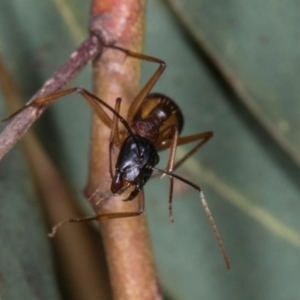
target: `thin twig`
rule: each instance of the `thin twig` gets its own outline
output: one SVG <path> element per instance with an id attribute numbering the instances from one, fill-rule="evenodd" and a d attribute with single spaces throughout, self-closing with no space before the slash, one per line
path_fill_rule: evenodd
<path id="1" fill-rule="evenodd" d="M 76 76 L 86 65 L 90 61 L 102 52 L 102 45 L 100 41 L 97 37 L 91 35 L 88 39 L 81 44 L 76 51 L 72 53 L 70 57 L 67 61 L 50 79 L 46 81 L 42 87 L 28 102 L 29 103 L 40 97 L 49 95 L 60 90 Z M 46 106 L 41 109 L 38 109 L 34 107 L 29 107 L 16 116 L 5 128 L 0 135 L 0 160 L 26 132 L 35 121 L 37 120 L 47 107 Z"/>

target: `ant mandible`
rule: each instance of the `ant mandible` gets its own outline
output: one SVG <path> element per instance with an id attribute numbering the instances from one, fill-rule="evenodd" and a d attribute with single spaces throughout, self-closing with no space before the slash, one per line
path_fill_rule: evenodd
<path id="1" fill-rule="evenodd" d="M 168 176 L 170 180 L 169 199 L 169 219 L 173 222 L 172 208 L 173 186 L 173 178 L 177 179 L 199 191 L 201 201 L 214 233 L 228 270 L 230 267 L 229 260 L 224 248 L 221 238 L 201 188 L 192 182 L 173 173 L 172 172 L 212 137 L 213 133 L 210 131 L 184 137 L 178 137 L 183 127 L 183 116 L 181 110 L 173 100 L 162 94 L 150 92 L 166 67 L 165 62 L 157 58 L 134 52 L 115 46 L 108 47 L 124 52 L 127 56 L 159 64 L 158 68 L 131 103 L 126 120 L 119 114 L 121 102 L 121 98 L 117 98 L 114 109 L 99 98 L 82 88 L 72 88 L 37 99 L 28 104 L 5 120 L 11 119 L 22 111 L 29 107 L 41 108 L 50 104 L 59 98 L 75 92 L 80 93 L 89 104 L 99 118 L 111 131 L 109 142 L 109 170 L 111 178 L 111 193 L 119 195 L 132 187 L 130 194 L 124 201 L 131 201 L 137 196 L 149 179 L 154 171 Z M 88 217 L 69 219 L 54 226 L 49 236 L 53 237 L 58 228 L 67 223 L 138 216 L 144 212 L 144 199 L 139 202 L 138 211 L 128 212 L 106 213 Z M 181 160 L 175 163 L 176 146 L 199 141 Z M 170 148 L 170 153 L 166 169 L 162 170 L 155 167 L 159 161 L 158 151 Z M 115 174 L 113 174 L 112 159 L 112 150 L 114 145 L 120 149 L 115 168 Z M 118 129 L 118 121 L 124 125 L 126 131 Z M 113 114 L 113 118 L 109 117 L 102 105 Z"/>

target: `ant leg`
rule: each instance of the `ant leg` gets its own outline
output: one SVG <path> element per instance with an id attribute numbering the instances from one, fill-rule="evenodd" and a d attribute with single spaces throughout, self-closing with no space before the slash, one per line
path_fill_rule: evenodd
<path id="1" fill-rule="evenodd" d="M 162 74 L 166 67 L 166 63 L 163 61 L 157 58 L 146 55 L 139 53 L 133 52 L 129 50 L 125 49 L 115 46 L 108 46 L 111 48 L 119 50 L 123 52 L 127 55 L 131 57 L 150 62 L 158 63 L 159 65 L 158 69 L 155 72 L 151 77 L 133 100 L 129 108 L 127 118 L 129 124 L 131 124 L 133 119 L 141 105 L 146 97 L 150 92 L 153 87 Z"/>
<path id="2" fill-rule="evenodd" d="M 197 141 L 199 141 L 193 148 L 178 161 L 175 164 L 173 170 L 175 170 L 180 166 L 190 157 L 196 152 L 213 136 L 213 132 L 209 131 L 207 132 L 201 133 L 194 135 L 183 137 L 179 137 L 178 140 L 177 146 Z M 171 141 L 162 146 L 158 146 L 157 148 L 158 150 L 162 150 L 166 149 L 170 147 Z M 163 136 L 162 139 L 163 141 Z"/>
<path id="3" fill-rule="evenodd" d="M 129 125 L 129 123 L 116 111 L 110 106 L 102 100 L 95 95 L 91 93 L 86 90 L 81 88 L 77 88 L 76 90 L 89 102 L 96 103 L 94 102 L 98 102 L 98 106 L 100 104 L 104 106 L 114 114 L 123 125 L 127 131 L 132 137 L 137 145 L 139 155 L 141 155 L 141 150 L 139 147 L 138 142 L 133 131 Z M 112 127 L 111 125 L 110 128 Z"/>
<path id="4" fill-rule="evenodd" d="M 144 197 L 138 197 L 138 210 L 134 212 L 129 212 L 109 213 L 99 214 L 94 216 L 86 217 L 72 218 L 59 223 L 53 227 L 51 233 L 48 234 L 49 237 L 54 237 L 58 229 L 63 226 L 69 223 L 78 222 L 87 222 L 97 220 L 101 220 L 116 219 L 121 218 L 132 217 L 141 215 L 144 211 L 145 208 Z"/>
<path id="5" fill-rule="evenodd" d="M 177 146 L 178 144 L 179 131 L 177 125 L 173 126 L 173 136 L 172 143 L 170 146 L 170 152 L 168 161 L 167 168 L 166 167 L 167 172 L 172 173 L 174 165 L 175 158 Z M 169 176 L 170 183 L 169 192 L 169 220 L 171 223 L 174 222 L 173 214 L 172 209 L 173 189 L 174 184 L 173 181 L 173 176 Z"/>
<path id="6" fill-rule="evenodd" d="M 82 88 L 76 88 L 76 91 L 82 95 L 89 103 L 91 102 L 100 107 L 99 103 L 105 107 L 115 115 L 124 126 L 128 133 L 133 136 L 134 140 L 134 134 L 127 121 L 117 112 L 110 106 L 102 100 L 95 95 Z M 111 125 L 108 127 L 112 128 L 112 122 Z"/>
<path id="7" fill-rule="evenodd" d="M 109 170 L 111 178 L 112 179 L 113 179 L 113 175 L 112 158 L 112 153 L 114 144 L 116 144 L 119 148 L 120 146 L 120 141 L 118 125 L 118 119 L 116 115 L 114 115 L 113 118 L 112 126 L 111 131 L 109 142 Z M 117 98 L 114 110 L 119 114 L 121 102 L 121 98 Z"/>
<path id="8" fill-rule="evenodd" d="M 230 265 L 228 257 L 226 252 L 220 235 L 215 222 L 213 218 L 207 203 L 204 195 L 201 188 L 199 186 L 188 180 L 171 172 L 166 171 L 159 169 L 155 167 L 152 167 L 153 170 L 175 178 L 183 182 L 192 187 L 198 191 L 199 191 L 200 197 L 201 202 L 206 214 L 211 226 L 216 238 L 217 242 L 222 254 L 226 267 L 229 271 Z"/>
<path id="9" fill-rule="evenodd" d="M 66 90 L 65 90 L 55 93 L 51 94 L 51 95 L 39 98 L 30 103 L 25 105 L 24 107 L 17 111 L 7 118 L 3 120 L 2 121 L 2 122 L 10 120 L 23 111 L 30 107 L 43 108 L 41 107 L 47 106 L 51 104 L 55 101 L 62 97 L 66 96 L 76 91 L 78 91 L 78 88 L 71 88 Z M 100 99 L 96 100 L 91 98 L 85 98 L 86 100 L 90 105 L 93 110 L 99 118 L 107 127 L 111 128 L 112 126 L 112 121 L 111 119 L 99 104 L 99 103 L 112 110 L 112 108 L 108 106 L 105 102 Z"/>
<path id="10" fill-rule="evenodd" d="M 179 138 L 178 143 L 178 145 L 182 145 L 188 143 L 201 139 L 201 141 L 197 144 L 186 154 L 179 160 L 175 163 L 174 167 L 174 171 L 175 170 L 180 166 L 190 157 L 200 149 L 209 139 L 213 137 L 213 132 L 211 131 L 207 131 L 209 132 L 206 132 L 196 135 L 184 137 Z"/>
<path id="11" fill-rule="evenodd" d="M 122 201 L 126 201 L 125 202 L 133 200 L 141 191 L 142 187 L 138 185 L 137 185 L 134 189 L 129 195 L 126 199 L 122 199 Z"/>

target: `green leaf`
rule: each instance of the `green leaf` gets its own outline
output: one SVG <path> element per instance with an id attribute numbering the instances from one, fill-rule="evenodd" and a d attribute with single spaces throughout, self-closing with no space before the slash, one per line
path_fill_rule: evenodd
<path id="1" fill-rule="evenodd" d="M 297 298 L 299 291 L 297 280 L 299 272 L 298 261 L 300 241 L 298 212 L 300 207 L 298 182 L 299 172 L 296 161 L 284 150 L 286 145 L 279 144 L 262 125 L 265 121 L 292 146 L 298 156 L 297 119 L 299 63 L 297 31 L 299 26 L 294 2 L 283 3 L 279 2 L 197 1 L 172 1 L 183 23 L 172 14 L 168 6 L 150 4 L 148 21 L 155 20 L 150 36 L 155 34 L 155 43 L 149 40 L 147 52 L 166 60 L 168 64 L 168 70 L 160 82 L 161 90 L 175 98 L 180 104 L 187 118 L 184 135 L 211 129 L 215 132 L 214 138 L 178 172 L 200 184 L 204 191 L 221 234 L 233 268 L 229 272 L 225 272 L 208 223 L 201 209 L 196 193 L 183 191 L 175 203 L 175 225 L 166 226 L 167 194 L 148 193 L 155 201 L 153 217 L 148 204 L 148 211 L 151 215 L 154 243 L 163 280 L 168 289 L 179 299 L 234 299 L 238 298 L 249 299 Z M 259 121 L 230 87 L 230 82 L 225 84 L 220 72 L 203 53 L 208 45 L 220 64 L 236 76 L 230 78 L 237 86 L 240 82 L 245 88 L 248 98 L 254 99 L 263 118 Z"/>
<path id="2" fill-rule="evenodd" d="M 20 146 L 16 146 L 1 162 L 0 173 L 1 182 L 0 180 L 0 239 L 1 243 L 0 254 L 0 299 L 60 299 L 53 263 L 50 241 L 47 235 L 46 224 L 43 212 L 37 198 L 27 165 L 21 152 Z M 1 116 L 5 115 L 3 107 L 3 101 L 1 101 Z"/>
<path id="3" fill-rule="evenodd" d="M 186 118 L 183 135 L 213 130 L 214 138 L 176 172 L 201 186 L 205 194 L 229 256 L 232 267 L 227 273 L 210 227 L 196 191 L 177 182 L 174 200 L 175 224 L 168 224 L 168 179 L 153 179 L 145 188 L 147 210 L 159 274 L 163 286 L 172 299 L 296 299 L 299 294 L 298 286 L 300 237 L 298 212 L 300 207 L 298 182 L 299 172 L 295 158 L 299 155 L 298 115 L 299 73 L 298 4 L 292 1 L 285 2 L 197 1 L 173 1 L 181 14 L 181 22 L 168 6 L 160 1 L 149 1 L 148 9 L 145 53 L 167 61 L 168 67 L 154 90 L 167 94 L 179 104 Z M 0 51 L 26 99 L 67 59 L 86 32 L 89 4 L 74 0 L 67 3 L 71 13 L 71 20 L 61 1 L 9 1 L 0 0 Z M 49 152 L 75 189 L 80 193 L 86 182 L 90 120 L 90 108 L 76 96 L 55 103 L 36 126 Z M 25 247 L 38 248 L 47 245 L 42 219 L 34 215 L 35 208 L 29 208 L 25 221 L 17 214 L 27 202 L 12 195 L 13 201 L 6 194 L 0 198 L 7 212 L 14 212 L 16 222 L 6 222 L 7 215 L 1 207 L 1 227 L 14 232 L 20 225 L 24 236 L 33 230 L 40 231 L 39 235 L 32 232 Z M 7 178 L 2 183 L 4 187 L 12 186 L 21 194 L 25 186 L 31 186 L 21 154 L 17 148 L 0 165 L 1 178 Z M 260 113 L 258 118 L 222 74 L 223 67 L 231 73 L 233 83 L 241 83 L 245 92 Z M 87 70 L 71 86 L 82 86 L 90 90 L 90 76 Z M 14 278 L 14 293 L 26 284 L 26 276 L 18 271 L 11 274 L 20 277 Z M 222 68 L 216 67 L 204 52 L 203 41 L 215 55 Z M 0 282 L 1 296 L 7 300 L 3 273 L 3 255 L 1 251 Z M 50 265 L 50 260 L 32 254 L 36 266 Z M 153 67 L 146 63 L 143 83 L 151 74 Z M 276 140 L 265 127 L 266 122 L 280 138 Z M 179 157 L 190 148 L 185 145 L 178 152 Z M 285 144 L 294 150 L 292 157 L 286 149 Z M 37 237 L 40 246 L 33 244 L 31 239 Z M 52 278 L 52 270 L 42 272 Z M 30 289 L 23 298 L 30 298 Z M 38 219 L 36 227 L 30 223 Z M 9 242 L 1 236 L 1 243 Z M 166 160 L 162 160 L 161 167 L 165 166 Z M 17 265 L 20 257 L 13 260 Z"/>

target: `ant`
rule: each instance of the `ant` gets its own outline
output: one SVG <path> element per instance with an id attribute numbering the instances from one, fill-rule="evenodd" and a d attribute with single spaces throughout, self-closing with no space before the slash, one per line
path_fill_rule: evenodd
<path id="1" fill-rule="evenodd" d="M 188 180 L 173 173 L 174 170 L 193 154 L 213 136 L 211 131 L 183 137 L 179 137 L 183 127 L 183 115 L 177 104 L 171 99 L 163 94 L 150 92 L 166 68 L 165 62 L 157 58 L 134 52 L 115 46 L 107 47 L 123 52 L 130 57 L 160 64 L 158 68 L 133 100 L 129 108 L 126 120 L 119 114 L 121 103 L 121 98 L 116 99 L 115 107 L 113 108 L 99 98 L 82 88 L 72 88 L 55 93 L 48 96 L 39 98 L 28 104 L 3 121 L 10 120 L 22 111 L 30 107 L 41 108 L 50 104 L 59 98 L 75 92 L 80 93 L 89 104 L 99 118 L 111 131 L 109 142 L 109 171 L 111 178 L 111 192 L 115 195 L 119 195 L 130 189 L 130 195 L 122 201 L 131 201 L 137 196 L 155 171 L 168 176 L 170 181 L 169 198 L 169 214 L 170 222 L 173 222 L 172 206 L 173 190 L 173 178 L 177 179 L 199 191 L 201 201 L 214 233 L 223 257 L 226 267 L 230 268 L 229 260 L 224 248 L 221 238 L 200 186 Z M 53 237 L 59 227 L 67 223 L 96 220 L 102 220 L 138 216 L 144 212 L 144 200 L 140 200 L 138 211 L 99 214 L 95 216 L 69 219 L 54 226 L 49 236 Z M 199 141 L 182 159 L 175 163 L 175 155 L 177 146 L 189 143 Z M 162 170 L 155 167 L 159 161 L 158 151 L 170 149 L 169 157 L 166 169 Z M 114 146 L 120 148 L 114 172 L 112 165 L 112 151 Z M 104 107 L 114 115 L 112 119 L 103 108 Z M 119 122 L 123 124 L 125 130 L 119 130 Z M 98 191 L 96 190 L 92 196 Z"/>

